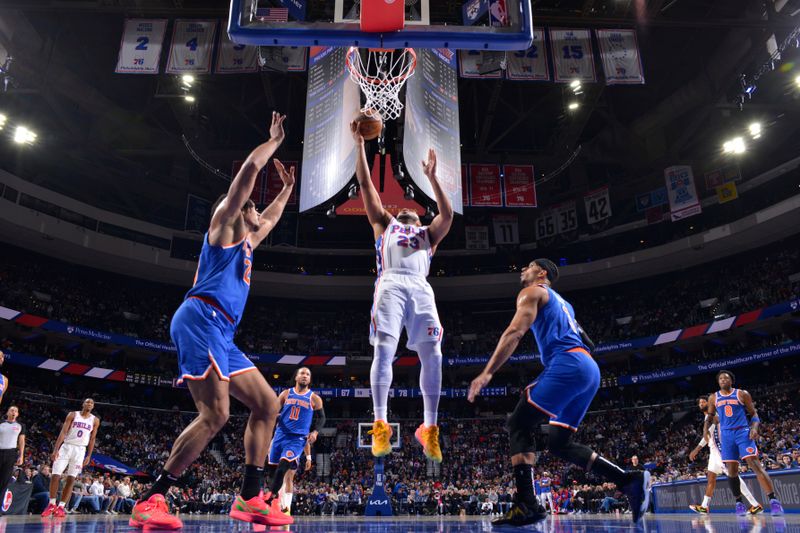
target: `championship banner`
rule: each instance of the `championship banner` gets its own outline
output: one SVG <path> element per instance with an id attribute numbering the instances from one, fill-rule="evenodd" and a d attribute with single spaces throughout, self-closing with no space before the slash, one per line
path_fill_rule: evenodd
<path id="1" fill-rule="evenodd" d="M 735 182 L 731 181 L 720 186 L 716 188 L 717 195 L 719 203 L 722 204 L 734 200 L 738 198 L 738 192 L 737 187 Z"/>
<path id="2" fill-rule="evenodd" d="M 468 177 L 468 168 L 467 164 L 461 164 L 461 173 L 462 195 L 462 202 L 464 208 L 470 206 L 469 192 Z"/>
<path id="3" fill-rule="evenodd" d="M 738 165 L 731 165 L 710 171 L 705 174 L 705 183 L 707 191 L 712 191 L 724 184 L 733 181 L 738 181 L 741 177 L 740 170 Z"/>
<path id="4" fill-rule="evenodd" d="M 474 207 L 502 207 L 502 191 L 500 175 L 500 166 L 491 164 L 470 164 L 469 172 L 470 176 L 471 204 Z"/>
<path id="5" fill-rule="evenodd" d="M 176 20 L 173 31 L 173 35 L 166 72 L 172 74 L 190 73 L 203 74 L 210 73 L 211 69 L 212 50 L 217 26 L 217 20 Z"/>
<path id="6" fill-rule="evenodd" d="M 259 173 L 250 196 L 250 198 L 257 206 L 265 204 L 264 195 L 266 179 L 266 170 L 262 169 Z M 232 165 L 231 179 L 234 179 L 243 165 L 244 161 L 234 161 Z"/>
<path id="7" fill-rule="evenodd" d="M 702 212 L 702 208 L 699 201 L 694 183 L 692 170 L 690 166 L 680 165 L 666 168 L 664 172 L 671 213 L 671 221 L 675 221 L 687 218 L 698 214 Z"/>
<path id="8" fill-rule="evenodd" d="M 608 218 L 612 215 L 609 197 L 609 190 L 607 185 L 600 188 L 589 192 L 584 195 L 584 202 L 588 224 L 594 224 Z"/>
<path id="9" fill-rule="evenodd" d="M 458 50 L 459 75 L 464 78 L 500 79 L 503 75 L 503 70 L 500 63 L 506 58 L 503 52 L 484 50 Z"/>
<path id="10" fill-rule="evenodd" d="M 147 74 L 158 74 L 163 40 L 167 23 L 167 19 L 126 19 L 115 72 L 120 73 Z"/>
<path id="11" fill-rule="evenodd" d="M 576 203 L 572 201 L 560 205 L 553 208 L 553 210 L 556 214 L 557 229 L 559 234 L 577 230 L 577 214 Z"/>
<path id="12" fill-rule="evenodd" d="M 569 83 L 573 81 L 596 82 L 596 75 L 593 57 L 590 30 L 578 29 L 549 29 L 551 51 L 554 65 L 555 81 L 562 83 Z"/>
<path id="13" fill-rule="evenodd" d="M 545 43 L 544 28 L 533 28 L 533 34 L 534 36 L 532 45 L 528 50 L 522 51 L 506 52 L 506 77 L 510 80 L 539 81 L 550 81 L 550 77 Z"/>
<path id="14" fill-rule="evenodd" d="M 504 165 L 504 195 L 506 207 L 537 207 L 537 201 L 534 175 L 534 167 L 531 165 Z"/>
<path id="15" fill-rule="evenodd" d="M 601 29 L 595 31 L 598 42 L 607 85 L 626 84 L 645 84 L 638 43 L 635 30 L 629 29 L 605 30 Z"/>
<path id="16" fill-rule="evenodd" d="M 254 46 L 248 46 L 234 43 L 230 39 L 226 31 L 220 32 L 215 69 L 215 73 L 222 74 L 252 73 L 258 71 L 257 55 L 258 49 Z"/>
<path id="17" fill-rule="evenodd" d="M 269 162 L 266 168 L 266 184 L 264 194 L 264 204 L 270 204 L 282 190 L 284 185 L 276 168 L 273 162 Z M 295 170 L 295 178 L 299 180 L 299 163 L 296 161 L 282 161 L 288 173 L 293 167 Z M 293 206 L 297 205 L 297 185 L 295 184 L 287 204 Z"/>

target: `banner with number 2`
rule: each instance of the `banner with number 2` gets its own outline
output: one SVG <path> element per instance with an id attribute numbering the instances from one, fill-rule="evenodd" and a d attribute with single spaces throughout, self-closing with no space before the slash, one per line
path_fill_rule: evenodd
<path id="1" fill-rule="evenodd" d="M 163 40 L 167 23 L 167 19 L 126 19 L 116 70 L 117 73 L 149 74 L 158 74 Z"/>
<path id="2" fill-rule="evenodd" d="M 171 74 L 190 73 L 195 73 L 199 74 L 210 73 L 213 46 L 217 25 L 217 20 L 176 20 L 173 32 L 173 37 L 166 72 Z"/>

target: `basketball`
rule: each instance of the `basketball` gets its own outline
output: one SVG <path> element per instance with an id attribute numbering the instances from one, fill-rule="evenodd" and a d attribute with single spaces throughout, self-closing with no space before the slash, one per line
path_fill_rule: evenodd
<path id="1" fill-rule="evenodd" d="M 355 120 L 359 125 L 358 131 L 363 136 L 365 140 L 375 140 L 380 134 L 383 127 L 383 121 L 380 113 L 374 110 L 370 110 L 370 114 L 368 114 L 364 111 L 361 111 Z"/>

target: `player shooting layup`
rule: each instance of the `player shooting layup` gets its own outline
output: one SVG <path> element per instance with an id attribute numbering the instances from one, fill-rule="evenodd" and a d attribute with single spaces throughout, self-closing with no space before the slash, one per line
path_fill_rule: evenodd
<path id="1" fill-rule="evenodd" d="M 259 495 L 269 439 L 274 427 L 278 411 L 277 396 L 263 376 L 233 342 L 235 330 L 241 318 L 249 291 L 254 249 L 262 242 L 277 223 L 290 197 L 295 181 L 294 171 L 288 172 L 278 160 L 274 161 L 284 185 L 272 204 L 259 214 L 250 198 L 257 176 L 284 139 L 283 123 L 286 117 L 273 112 L 269 140 L 252 151 L 233 180 L 227 193 L 214 205 L 209 229 L 204 239 L 193 286 L 171 320 L 171 336 L 177 348 L 181 381 L 185 379 L 199 414 L 175 441 L 163 470 L 151 487 L 133 509 L 129 525 L 149 529 L 177 529 L 183 527 L 180 519 L 169 514 L 164 495 L 227 422 L 231 394 L 251 411 L 244 434 L 245 463 L 241 491 L 232 504 L 237 519 L 269 525 L 282 525 L 291 521 L 290 517 L 270 509 Z"/>
<path id="2" fill-rule="evenodd" d="M 527 387 L 507 423 L 510 439 L 511 462 L 517 491 L 514 504 L 506 515 L 493 521 L 493 525 L 526 525 L 542 520 L 547 516 L 536 500 L 532 481 L 536 447 L 533 434 L 543 422 L 548 422 L 548 450 L 554 455 L 611 480 L 628 495 L 634 523 L 639 521 L 649 502 L 649 472 L 626 472 L 589 448 L 573 440 L 573 434 L 583 419 L 600 385 L 600 371 L 590 352 L 594 345 L 576 320 L 572 306 L 550 287 L 559 277 L 558 267 L 549 259 L 536 259 L 523 269 L 520 280 L 523 287 L 518 296 L 514 318 L 501 337 L 493 354 L 482 373 L 472 381 L 467 398 L 471 403 L 489 383 L 494 375 L 511 356 L 528 328 L 533 332 L 545 370 Z"/>
<path id="3" fill-rule="evenodd" d="M 379 195 L 372 183 L 362 135 L 358 131 L 358 123 L 352 122 L 351 129 L 358 151 L 356 174 L 369 221 L 372 226 L 376 243 L 377 273 L 370 327 L 370 342 L 375 347 L 370 378 L 374 411 L 372 454 L 377 457 L 386 456 L 391 450 L 390 440 L 392 431 L 387 423 L 388 397 L 392 379 L 392 363 L 403 326 L 408 334 L 408 348 L 417 352 L 421 363 L 420 385 L 424 403 L 424 420 L 415 433 L 427 458 L 441 463 L 442 456 L 438 438 L 437 412 L 441 389 L 442 365 L 441 339 L 442 329 L 435 304 L 433 291 L 426 279 L 432 257 L 438 245 L 449 231 L 453 218 L 453 209 L 436 176 L 436 153 L 430 149 L 427 162 L 422 162 L 424 172 L 432 185 L 439 212 L 428 227 L 423 227 L 418 216 L 412 209 L 402 209 L 395 218 L 383 208 Z"/>

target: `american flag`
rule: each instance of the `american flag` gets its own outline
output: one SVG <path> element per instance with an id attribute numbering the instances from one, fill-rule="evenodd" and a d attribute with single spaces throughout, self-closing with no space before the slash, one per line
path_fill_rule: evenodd
<path id="1" fill-rule="evenodd" d="M 261 22 L 287 22 L 289 12 L 288 8 L 260 8 L 256 10 L 256 18 Z"/>

